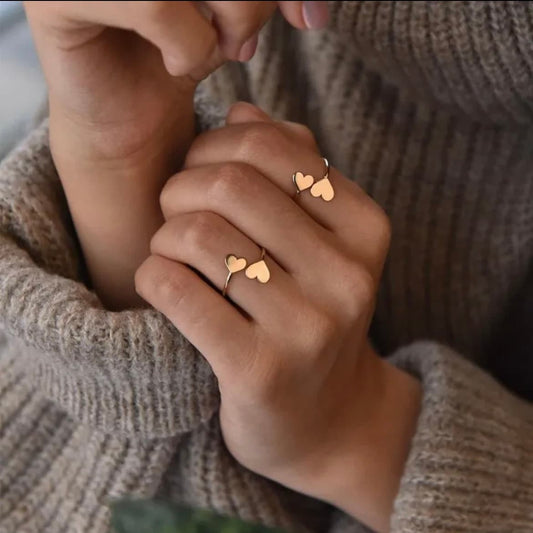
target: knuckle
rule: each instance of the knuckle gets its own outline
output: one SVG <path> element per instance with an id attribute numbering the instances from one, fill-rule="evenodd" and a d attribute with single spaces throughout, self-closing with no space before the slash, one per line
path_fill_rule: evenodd
<path id="1" fill-rule="evenodd" d="M 311 145 L 316 146 L 316 139 L 314 133 L 306 126 L 301 125 L 300 135 L 304 140 L 307 144 Z"/>
<path id="2" fill-rule="evenodd" d="M 209 31 L 203 30 L 193 35 L 194 45 L 188 47 L 180 46 L 178 41 L 171 40 L 167 41 L 164 52 L 171 52 L 171 56 L 172 70 L 174 75 L 183 75 L 190 74 L 192 70 L 199 66 L 204 64 L 211 56 L 217 45 L 217 36 L 215 30 L 209 27 Z M 161 35 L 162 28 L 166 28 L 165 34 L 171 34 L 171 26 L 177 15 L 175 2 L 157 1 L 144 1 L 139 3 L 140 15 L 143 19 L 143 27 L 148 35 L 142 35 L 151 37 Z M 171 49 L 166 49 L 167 45 Z"/>
<path id="3" fill-rule="evenodd" d="M 148 284 L 150 280 L 149 271 L 150 273 L 150 263 L 152 260 L 152 255 L 139 266 L 134 275 L 134 286 L 137 293 L 146 299 L 148 292 Z"/>
<path id="4" fill-rule="evenodd" d="M 167 219 L 172 212 L 172 200 L 174 193 L 175 186 L 179 179 L 179 175 L 175 175 L 170 178 L 166 182 L 161 191 L 159 197 L 159 204 L 164 217 Z"/>
<path id="5" fill-rule="evenodd" d="M 355 319 L 364 316 L 372 305 L 375 298 L 375 290 L 376 292 L 375 282 L 371 274 L 364 268 L 358 264 L 352 263 L 350 268 L 342 276 L 343 309 L 348 318 Z"/>
<path id="6" fill-rule="evenodd" d="M 245 166 L 241 164 L 233 162 L 229 162 L 218 166 L 212 183 L 208 191 L 208 201 L 214 205 L 220 205 L 220 203 L 231 203 L 238 197 L 249 182 L 249 174 Z"/>
<path id="7" fill-rule="evenodd" d="M 387 250 L 390 244 L 392 233 L 392 228 L 390 219 L 383 208 L 381 206 L 374 202 L 372 213 L 373 220 L 371 225 L 374 227 L 376 232 L 375 241 L 381 249 Z"/>
<path id="8" fill-rule="evenodd" d="M 165 246 L 164 245 L 166 240 L 165 236 L 169 229 L 168 227 L 169 223 L 167 222 L 156 231 L 151 238 L 149 244 L 149 249 L 151 254 L 164 255 L 163 250 Z"/>
<path id="9" fill-rule="evenodd" d="M 261 120 L 264 116 L 262 112 L 255 106 L 251 105 L 244 101 L 239 101 L 232 104 L 227 114 L 227 122 L 230 123 L 240 119 L 241 123 L 250 122 L 257 120 Z"/>
<path id="10" fill-rule="evenodd" d="M 217 238 L 216 235 L 220 234 L 219 225 L 219 219 L 215 214 L 207 212 L 200 212 L 191 217 L 187 227 L 185 229 L 181 234 L 179 239 L 185 246 L 188 250 L 198 250 L 199 248 L 206 247 L 208 242 L 213 238 Z"/>
<path id="11" fill-rule="evenodd" d="M 241 158 L 246 161 L 256 159 L 257 154 L 265 153 L 283 153 L 285 150 L 286 142 L 280 130 L 276 127 L 274 123 L 261 122 L 252 124 L 244 130 L 239 145 L 238 151 Z"/>
<path id="12" fill-rule="evenodd" d="M 311 129 L 305 125 L 300 123 L 290 123 L 293 130 L 297 135 L 306 145 L 316 147 L 316 141 L 315 136 Z"/>
<path id="13" fill-rule="evenodd" d="M 156 256 L 149 256 L 136 272 L 134 278 L 135 288 L 138 294 L 151 303 L 155 307 L 167 307 L 167 303 L 172 302 L 174 306 L 179 303 L 187 288 L 181 277 L 177 268 L 172 269 L 172 263 Z"/>
<path id="14" fill-rule="evenodd" d="M 183 277 L 179 275 L 177 268 L 174 272 L 168 269 L 165 273 L 162 273 L 153 280 L 153 298 L 154 306 L 159 308 L 164 311 L 167 316 L 171 317 L 176 316 L 180 308 L 187 308 L 186 301 L 188 293 L 188 287 Z"/>
<path id="15" fill-rule="evenodd" d="M 334 319 L 323 310 L 308 310 L 305 317 L 306 345 L 305 346 L 308 358 L 313 355 L 320 356 L 331 344 L 336 335 L 337 329 L 337 325 Z"/>
<path id="16" fill-rule="evenodd" d="M 184 168 L 189 168 L 198 166 L 202 164 L 202 155 L 205 151 L 205 147 L 210 145 L 209 141 L 212 133 L 211 131 L 206 131 L 197 135 L 193 140 L 185 156 L 184 164 Z"/>
<path id="17" fill-rule="evenodd" d="M 249 3 L 247 2 L 238 7 L 240 9 L 234 9 L 231 14 L 231 18 L 227 18 L 221 23 L 222 31 L 227 37 L 231 41 L 232 45 L 243 44 L 254 35 L 259 32 L 264 23 L 270 18 L 271 9 L 268 7 L 269 2 L 259 3 L 255 6 L 253 2 Z"/>
<path id="18" fill-rule="evenodd" d="M 298 123 L 296 123 L 299 130 L 302 135 L 306 136 L 310 139 L 315 140 L 315 138 L 314 134 L 310 128 L 304 124 Z"/>
<path id="19" fill-rule="evenodd" d="M 348 318 L 351 322 L 365 315 L 373 304 L 377 287 L 377 283 L 369 269 L 363 264 L 340 251 L 336 251 L 328 255 L 328 263 L 333 277 L 337 280 L 336 287 L 336 297 L 339 303 L 338 307 L 340 311 L 339 316 Z"/>

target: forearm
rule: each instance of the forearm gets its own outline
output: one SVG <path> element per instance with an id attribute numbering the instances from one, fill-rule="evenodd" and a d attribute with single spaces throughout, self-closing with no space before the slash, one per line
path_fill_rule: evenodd
<path id="1" fill-rule="evenodd" d="M 105 153 L 105 135 L 113 134 L 97 132 L 94 137 L 78 129 L 76 123 L 51 107 L 50 134 L 53 155 L 66 196 L 73 221 L 78 235 L 93 288 L 107 307 L 116 310 L 142 305 L 142 301 L 134 289 L 134 274 L 136 269 L 149 254 L 149 241 L 162 222 L 162 216 L 159 205 L 159 195 L 164 183 L 179 167 L 194 134 L 194 116 L 192 93 L 190 98 L 148 141 L 136 146 L 124 146 L 124 152 L 118 157 L 107 157 Z"/>

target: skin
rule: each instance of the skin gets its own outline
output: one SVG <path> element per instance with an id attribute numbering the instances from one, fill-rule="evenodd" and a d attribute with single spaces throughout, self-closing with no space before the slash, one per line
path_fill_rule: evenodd
<path id="1" fill-rule="evenodd" d="M 275 122 L 254 106 L 240 103 L 231 109 L 224 129 L 207 132 L 196 139 L 186 157 L 184 169 L 169 180 L 160 194 L 165 223 L 151 240 L 151 255 L 137 271 L 135 281 L 139 294 L 168 317 L 208 360 L 218 378 L 221 397 L 220 421 L 226 446 L 239 462 L 258 473 L 295 490 L 332 503 L 378 531 L 387 531 L 394 501 L 419 410 L 420 383 L 378 358 L 368 342 L 368 328 L 373 313 L 376 291 L 389 244 L 390 230 L 386 214 L 355 184 L 332 167 L 330 177 L 336 196 L 330 204 L 303 192 L 296 197 L 291 177 L 296 165 L 316 177 L 322 177 L 325 168 L 310 131 L 299 125 Z M 266 248 L 271 280 L 263 285 L 237 272 L 231 279 L 226 300 L 220 294 L 227 272 L 223 259 L 229 252 L 254 262 L 261 256 L 257 242 Z"/>
<path id="2" fill-rule="evenodd" d="M 419 409 L 421 388 L 417 381 L 380 359 L 369 344 L 367 334 L 390 234 L 387 216 L 360 189 L 333 168 L 330 175 L 337 196 L 329 205 L 304 193 L 295 198 L 291 176 L 297 167 L 318 177 L 325 171 L 311 132 L 301 125 L 274 122 L 256 107 L 242 104 L 231 109 L 227 128 L 202 135 L 194 141 L 193 93 L 199 80 L 228 59 L 246 60 L 253 55 L 257 33 L 276 8 L 276 2 L 202 2 L 202 8 L 213 20 L 203 18 L 190 2 L 27 2 L 26 9 L 49 87 L 51 148 L 95 291 L 110 310 L 150 303 L 166 315 L 204 355 L 218 377 L 221 395 L 220 423 L 228 450 L 246 467 L 298 491 L 334 504 L 378 531 L 386 531 Z M 254 262 L 261 253 L 257 243 L 265 247 L 272 280 L 264 286 L 238 272 L 231 280 L 227 301 L 220 293 L 227 271 L 222 259 L 230 252 Z M 305 28 L 301 2 L 280 2 L 282 13 L 295 28 Z"/>
<path id="3" fill-rule="evenodd" d="M 258 31 L 277 9 L 277 2 L 169 2 L 159 1 L 125 2 L 102 1 L 98 2 L 73 1 L 69 2 L 26 2 L 25 7 L 48 86 L 49 94 L 51 151 L 66 195 L 94 289 L 109 309 L 121 309 L 144 304 L 135 292 L 133 280 L 135 270 L 148 255 L 150 238 L 163 221 L 158 201 L 160 191 L 167 178 L 179 168 L 194 136 L 193 95 L 198 82 L 228 59 L 248 60 L 254 53 Z M 296 28 L 305 28 L 301 2 L 283 2 L 280 7 L 286 19 Z"/>

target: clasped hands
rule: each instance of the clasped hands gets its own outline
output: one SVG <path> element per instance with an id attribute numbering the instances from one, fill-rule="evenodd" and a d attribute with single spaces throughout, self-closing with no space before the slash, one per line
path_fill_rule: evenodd
<path id="1" fill-rule="evenodd" d="M 137 293 L 167 317 L 209 362 L 218 379 L 221 399 L 220 420 L 224 441 L 234 457 L 247 468 L 295 490 L 337 506 L 378 531 L 387 530 L 420 406 L 420 385 L 415 379 L 378 357 L 368 341 L 368 330 L 374 309 L 375 296 L 390 241 L 390 224 L 382 209 L 355 184 L 332 167 L 329 176 L 335 191 L 335 199 L 329 203 L 305 193 L 296 195 L 292 175 L 296 170 L 319 177 L 325 168 L 312 133 L 304 125 L 275 121 L 253 105 L 240 103 L 230 108 L 226 127 L 199 135 L 188 152 L 183 170 L 167 180 L 159 201 L 166 222 L 151 239 L 151 254 L 137 270 L 135 282 Z M 227 272 L 224 260 L 228 254 L 253 259 L 259 257 L 264 246 L 271 279 L 265 285 L 235 274 L 225 299 L 221 294 Z"/>

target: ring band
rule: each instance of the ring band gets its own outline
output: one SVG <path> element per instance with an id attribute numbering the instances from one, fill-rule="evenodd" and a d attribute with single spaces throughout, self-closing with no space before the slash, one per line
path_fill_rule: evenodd
<path id="1" fill-rule="evenodd" d="M 316 198 L 322 198 L 324 201 L 329 202 L 334 198 L 335 194 L 333 187 L 329 179 L 329 172 L 330 166 L 328 161 L 324 156 L 322 158 L 325 164 L 325 171 L 323 176 L 320 180 L 316 180 L 312 175 L 304 173 L 300 171 L 295 172 L 292 177 L 293 182 L 296 188 L 296 195 L 300 194 L 303 191 L 309 189 L 312 196 Z"/>
<path id="2" fill-rule="evenodd" d="M 228 272 L 222 292 L 222 296 L 226 297 L 228 286 L 233 274 L 244 270 L 247 278 L 252 280 L 254 279 L 263 284 L 268 282 L 271 276 L 269 268 L 265 261 L 266 252 L 264 246 L 261 249 L 261 255 L 259 260 L 249 265 L 244 257 L 238 257 L 233 254 L 228 254 L 225 259 L 225 262 Z"/>

